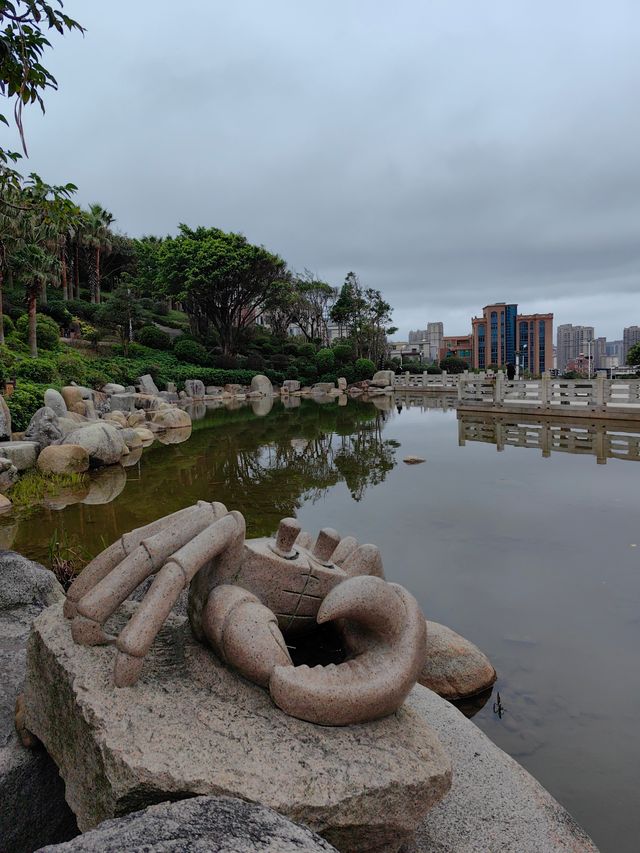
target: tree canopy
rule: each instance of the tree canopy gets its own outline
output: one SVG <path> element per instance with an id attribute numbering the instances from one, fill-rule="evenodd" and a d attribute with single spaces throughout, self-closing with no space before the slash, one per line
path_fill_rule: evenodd
<path id="1" fill-rule="evenodd" d="M 266 310 L 277 302 L 288 282 L 288 274 L 285 261 L 261 246 L 252 245 L 242 234 L 228 233 L 216 228 L 199 227 L 193 230 L 182 223 L 179 235 L 157 244 L 157 265 L 146 259 L 147 267 L 156 268 L 156 289 L 164 295 L 180 300 L 199 332 L 204 334 L 210 324 L 217 332 L 224 354 L 236 353 L 242 331 L 261 317 Z"/>

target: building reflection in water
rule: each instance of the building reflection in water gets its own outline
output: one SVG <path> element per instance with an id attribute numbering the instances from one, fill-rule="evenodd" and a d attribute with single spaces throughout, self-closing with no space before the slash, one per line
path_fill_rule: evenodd
<path id="1" fill-rule="evenodd" d="M 640 429 L 636 425 L 619 421 L 599 421 L 589 422 L 582 418 L 576 419 L 563 418 L 558 420 L 519 415 L 501 415 L 458 412 L 458 444 L 462 447 L 469 441 L 494 444 L 499 453 L 507 447 L 521 447 L 539 449 L 543 457 L 548 457 L 554 452 L 560 452 L 595 456 L 597 464 L 606 464 L 608 459 L 640 461 Z"/>

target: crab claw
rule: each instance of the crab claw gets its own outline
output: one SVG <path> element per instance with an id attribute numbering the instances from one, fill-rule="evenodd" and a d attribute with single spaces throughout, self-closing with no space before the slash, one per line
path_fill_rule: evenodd
<path id="1" fill-rule="evenodd" d="M 318 612 L 317 622 L 338 621 L 345 644 L 355 657 L 338 665 L 307 667 L 276 666 L 268 683 L 273 701 L 288 714 L 320 725 L 346 725 L 369 721 L 396 712 L 415 683 L 423 665 L 426 639 L 426 621 L 414 597 L 403 588 L 376 577 L 363 575 L 347 579 L 328 594 Z"/>
<path id="2" fill-rule="evenodd" d="M 278 626 L 277 619 L 273 612 L 261 603 L 257 597 L 248 591 L 232 585 L 222 585 L 213 589 L 209 596 L 203 615 L 202 626 L 205 635 L 220 658 L 254 683 L 267 687 L 274 667 L 284 668 L 293 667 L 283 636 Z"/>

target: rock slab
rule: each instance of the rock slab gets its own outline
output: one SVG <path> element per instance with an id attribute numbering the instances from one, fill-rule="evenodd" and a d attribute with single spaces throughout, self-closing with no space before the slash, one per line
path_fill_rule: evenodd
<path id="1" fill-rule="evenodd" d="M 12 465 L 19 471 L 27 470 L 35 465 L 39 448 L 37 442 L 24 440 L 20 441 L 1 442 L 0 447 L 0 457 L 9 459 Z"/>
<path id="2" fill-rule="evenodd" d="M 114 648 L 75 646 L 60 604 L 53 606 L 36 619 L 29 642 L 26 696 L 27 726 L 44 742 L 65 780 L 67 799 L 83 831 L 103 821 L 161 801 L 196 795 L 224 795 L 260 803 L 317 832 L 341 851 L 396 851 L 410 837 L 427 811 L 445 794 L 451 783 L 450 761 L 428 724 L 405 705 L 396 714 L 372 723 L 341 728 L 321 727 L 289 717 L 273 705 L 267 691 L 242 679 L 219 663 L 208 649 L 195 640 L 183 615 L 171 614 L 148 655 L 140 682 L 133 688 L 116 689 L 111 684 Z M 117 633 L 137 605 L 129 601 L 107 628 Z"/>
<path id="3" fill-rule="evenodd" d="M 335 853 L 335 848 L 313 832 L 290 821 L 272 810 L 260 805 L 226 797 L 206 797 L 202 796 L 176 802 L 154 805 L 121 818 L 105 821 L 96 829 L 88 832 L 67 843 L 45 847 L 38 853 L 121 853 L 125 851 L 152 850 L 157 853 L 275 853 Z"/>
<path id="4" fill-rule="evenodd" d="M 42 748 L 28 749 L 22 745 L 15 731 L 14 712 L 16 698 L 23 688 L 27 639 L 32 620 L 47 606 L 63 599 L 63 592 L 52 572 L 12 551 L 0 551 L 0 850 L 15 853 L 29 853 L 44 844 L 65 840 L 78 833 L 74 818 L 64 799 L 64 787 L 55 764 Z"/>
<path id="5" fill-rule="evenodd" d="M 433 726 L 451 757 L 453 766 L 453 784 L 447 796 L 432 809 L 417 831 L 415 843 L 407 849 L 412 853 L 532 853 L 598 853 L 596 846 L 572 817 L 525 769 L 495 745 L 478 727 L 451 704 L 418 684 L 407 698 L 407 704 Z"/>

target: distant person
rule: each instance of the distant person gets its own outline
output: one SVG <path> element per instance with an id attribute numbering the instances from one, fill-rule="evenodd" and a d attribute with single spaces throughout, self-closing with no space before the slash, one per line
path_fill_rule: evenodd
<path id="1" fill-rule="evenodd" d="M 516 368 L 514 363 L 509 362 L 506 367 L 507 375 L 509 381 L 513 381 L 515 377 L 516 372 Z"/>

